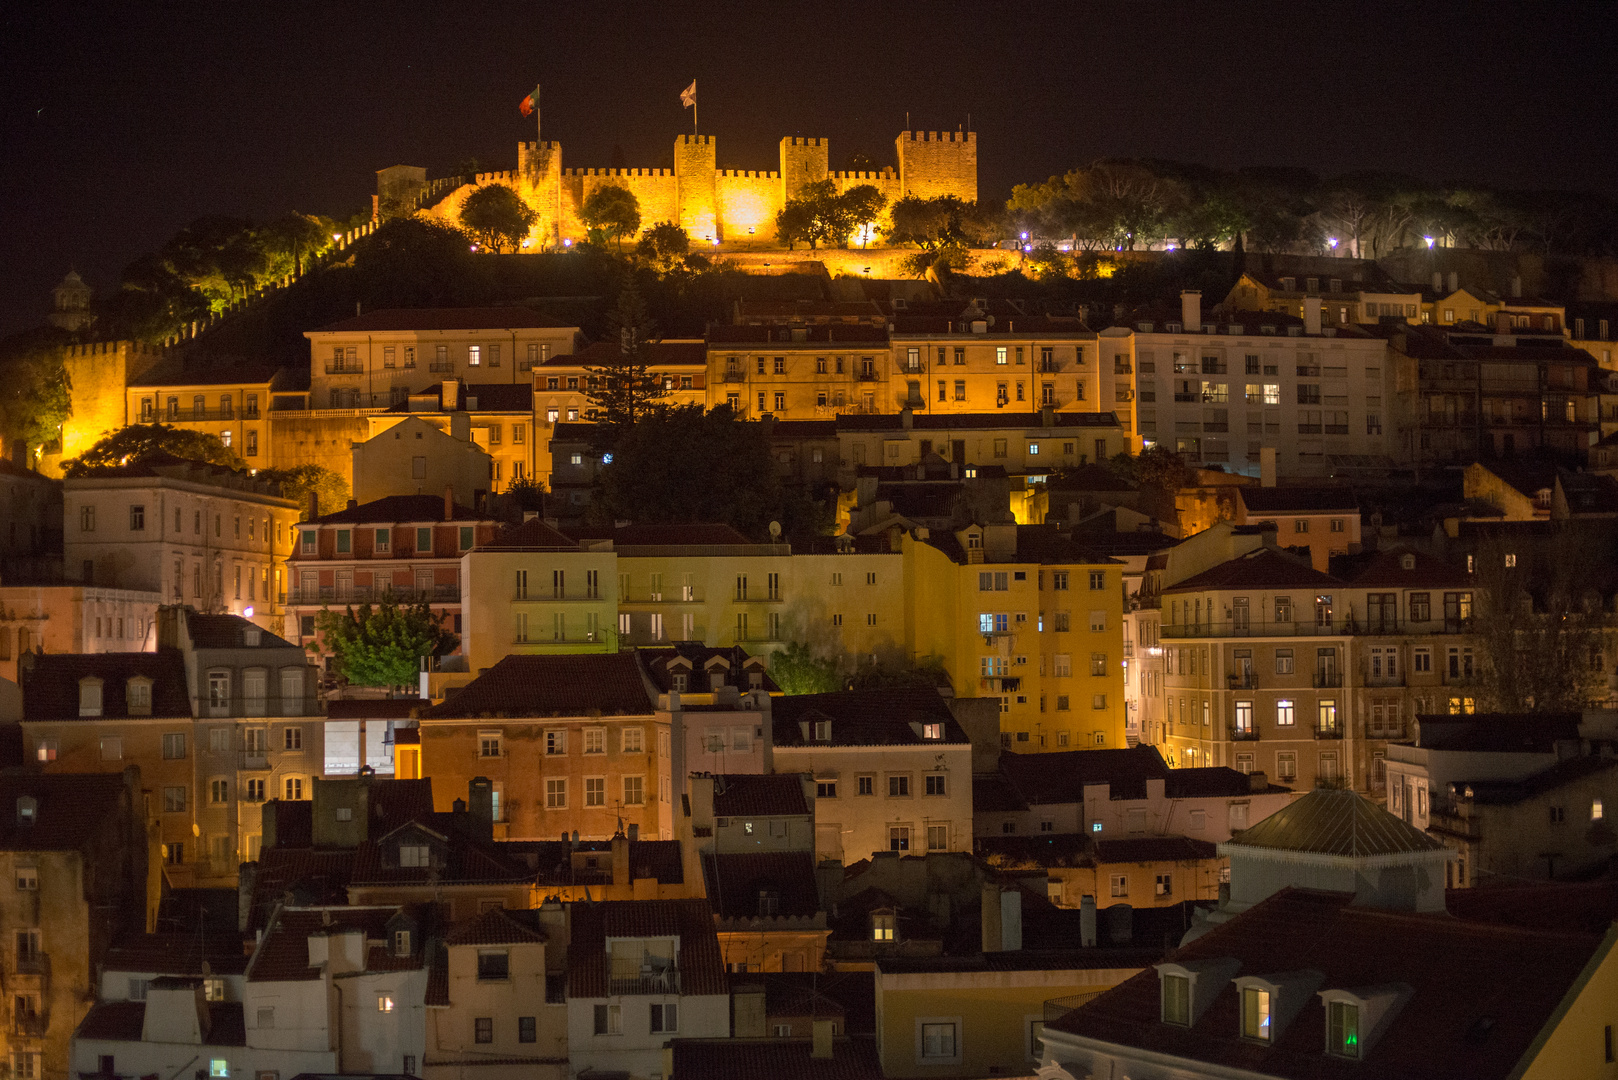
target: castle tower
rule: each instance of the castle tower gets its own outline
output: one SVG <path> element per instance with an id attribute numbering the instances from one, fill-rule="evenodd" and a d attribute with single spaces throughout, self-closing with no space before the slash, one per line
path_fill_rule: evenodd
<path id="1" fill-rule="evenodd" d="M 695 244 L 705 246 L 709 240 L 721 240 L 717 211 L 716 152 L 714 136 L 680 135 L 674 146 L 674 168 L 677 190 L 678 224 L 684 228 Z"/>
<path id="2" fill-rule="evenodd" d="M 975 132 L 908 132 L 902 132 L 896 141 L 901 195 L 927 199 L 953 194 L 966 202 L 977 202 L 977 149 Z"/>
<path id="3" fill-rule="evenodd" d="M 825 180 L 828 176 L 829 139 L 788 137 L 780 139 L 780 150 L 781 203 L 797 197 L 805 186 Z"/>
<path id="4" fill-rule="evenodd" d="M 519 142 L 518 169 L 524 201 L 539 215 L 531 234 L 541 247 L 559 248 L 563 231 L 563 212 L 562 183 L 563 174 L 562 149 L 558 141 Z"/>
<path id="5" fill-rule="evenodd" d="M 76 271 L 70 270 L 61 283 L 52 290 L 53 310 L 47 317 L 47 321 L 54 326 L 71 331 L 77 331 L 93 322 L 96 315 L 89 309 L 92 291 Z"/>

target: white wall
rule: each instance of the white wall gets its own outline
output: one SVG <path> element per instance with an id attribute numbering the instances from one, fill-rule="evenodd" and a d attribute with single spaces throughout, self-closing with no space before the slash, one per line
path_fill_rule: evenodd
<path id="1" fill-rule="evenodd" d="M 662 1075 L 662 1046 L 672 1038 L 725 1038 L 730 1036 L 730 997 L 726 995 L 656 997 L 634 996 L 595 999 L 569 998 L 568 1009 L 569 1061 L 574 1076 L 591 1069 L 599 1071 L 624 1071 L 637 1078 Z M 622 1035 L 594 1035 L 594 1005 L 611 1003 L 622 1005 Z M 670 1002 L 679 1004 L 678 1032 L 652 1034 L 650 1030 L 650 1004 Z"/>
<path id="2" fill-rule="evenodd" d="M 971 851 L 973 833 L 971 748 L 967 743 L 928 746 L 843 747 L 839 746 L 775 747 L 775 770 L 779 773 L 810 773 L 818 780 L 836 778 L 837 798 L 815 798 L 817 833 L 834 823 L 840 828 L 843 862 L 849 863 L 890 848 L 890 826 L 910 825 L 912 841 L 908 854 L 925 854 L 928 825 L 945 825 L 949 830 L 947 851 Z M 907 797 L 888 797 L 890 775 L 909 775 L 911 794 Z M 945 796 L 925 796 L 925 775 L 938 772 L 946 776 Z M 873 777 L 874 795 L 857 795 L 859 776 Z M 819 849 L 822 858 L 829 853 Z"/>

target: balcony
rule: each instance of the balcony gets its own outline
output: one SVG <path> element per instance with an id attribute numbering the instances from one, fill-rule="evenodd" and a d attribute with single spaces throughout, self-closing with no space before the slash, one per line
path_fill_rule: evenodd
<path id="1" fill-rule="evenodd" d="M 922 374 L 927 370 L 923 364 L 919 363 L 910 363 L 901 363 L 898 367 L 899 371 L 906 374 Z"/>
<path id="2" fill-rule="evenodd" d="M 22 975 L 49 976 L 51 972 L 50 957 L 48 953 L 41 952 L 28 955 L 18 955 L 16 966 L 17 974 Z"/>
<path id="3" fill-rule="evenodd" d="M 328 362 L 325 366 L 325 373 L 329 375 L 359 375 L 363 373 L 363 366 L 357 362 L 352 363 L 346 362 Z"/>
<path id="4" fill-rule="evenodd" d="M 980 678 L 980 689 L 991 692 L 1015 692 L 1020 688 L 1021 676 L 993 676 Z"/>
<path id="5" fill-rule="evenodd" d="M 650 971 L 643 969 L 639 975 L 628 977 L 610 977 L 608 993 L 612 996 L 627 995 L 676 995 L 680 993 L 680 974 L 678 970 Z"/>
<path id="6" fill-rule="evenodd" d="M 256 411 L 250 415 L 238 412 L 234 408 L 221 409 L 193 408 L 186 409 L 172 409 L 167 411 L 165 418 L 167 422 L 208 422 L 233 421 L 237 419 L 257 419 Z"/>
<path id="7" fill-rule="evenodd" d="M 1258 679 L 1256 673 L 1248 672 L 1240 674 L 1229 675 L 1227 678 L 1228 690 L 1255 690 L 1259 688 Z"/>
<path id="8" fill-rule="evenodd" d="M 1347 625 L 1321 624 L 1311 621 L 1283 621 L 1279 622 L 1224 620 L 1189 624 L 1162 624 L 1162 638 L 1285 637 L 1340 637 L 1352 633 Z"/>
<path id="9" fill-rule="evenodd" d="M 863 382 L 875 382 L 878 378 L 877 374 L 874 370 L 870 371 L 862 371 L 856 373 L 856 380 Z"/>
<path id="10" fill-rule="evenodd" d="M 1085 1005 L 1104 991 L 1099 991 L 1045 1000 L 1044 1005 L 1044 1020 L 1046 1024 L 1051 1024 L 1065 1016 L 1073 1010 Z"/>
<path id="11" fill-rule="evenodd" d="M 1317 671 L 1313 675 L 1313 686 L 1318 689 L 1325 688 L 1340 688 L 1343 684 L 1343 677 L 1341 672 L 1331 671 Z"/>
<path id="12" fill-rule="evenodd" d="M 390 599 L 398 604 L 457 602 L 461 599 L 459 584 L 443 584 L 420 589 L 389 587 L 350 587 L 320 586 L 313 590 L 299 588 L 292 591 L 290 601 L 292 605 L 355 604 L 375 603 Z"/>
<path id="13" fill-rule="evenodd" d="M 1259 741 L 1259 734 L 1256 728 L 1241 728 L 1233 726 L 1228 729 L 1229 737 L 1231 741 Z"/>
<path id="14" fill-rule="evenodd" d="M 47 1034 L 48 1021 L 45 1016 L 38 1014 L 14 1015 L 12 1030 L 12 1035 L 24 1038 L 42 1038 Z"/>
<path id="15" fill-rule="evenodd" d="M 745 382 L 747 377 L 745 372 L 739 369 L 727 369 L 723 374 L 723 381 L 727 383 L 740 383 Z"/>
<path id="16" fill-rule="evenodd" d="M 435 362 L 429 364 L 429 371 L 433 373 L 446 374 L 450 374 L 456 372 L 456 364 L 451 361 Z"/>
<path id="17" fill-rule="evenodd" d="M 1316 725 L 1314 729 L 1314 738 L 1318 740 L 1341 740 L 1344 736 L 1342 725 L 1332 725 L 1328 726 Z"/>

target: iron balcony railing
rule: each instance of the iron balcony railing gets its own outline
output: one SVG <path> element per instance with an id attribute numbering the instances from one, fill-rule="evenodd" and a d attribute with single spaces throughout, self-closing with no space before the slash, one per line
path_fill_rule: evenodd
<path id="1" fill-rule="evenodd" d="M 662 971 L 642 972 L 635 976 L 614 976 L 609 979 L 608 995 L 659 995 L 680 993 L 680 972 L 674 968 Z"/>
<path id="2" fill-rule="evenodd" d="M 1228 688 L 1232 690 L 1253 690 L 1258 689 L 1258 679 L 1256 674 L 1250 673 L 1235 674 L 1227 676 Z"/>
<path id="3" fill-rule="evenodd" d="M 405 604 L 420 602 L 458 602 L 461 598 L 460 584 L 442 584 L 426 588 L 355 587 L 320 586 L 313 589 L 297 588 L 291 591 L 290 601 L 293 605 L 375 603 L 390 599 L 396 603 Z"/>
<path id="4" fill-rule="evenodd" d="M 344 362 L 334 363 L 329 361 L 325 366 L 325 373 L 329 375 L 344 374 L 358 375 L 363 373 L 363 366 L 357 362 L 352 363 Z"/>
<path id="5" fill-rule="evenodd" d="M 738 382 L 745 382 L 747 378 L 745 371 L 735 369 L 728 369 L 724 372 L 723 381 L 729 383 Z"/>
<path id="6" fill-rule="evenodd" d="M 1259 734 L 1256 728 L 1244 728 L 1232 726 L 1229 730 L 1229 736 L 1232 741 L 1259 741 Z"/>
<path id="7" fill-rule="evenodd" d="M 1340 688 L 1343 684 L 1343 676 L 1341 672 L 1317 670 L 1314 674 L 1313 683 L 1314 688 Z"/>
<path id="8" fill-rule="evenodd" d="M 1314 737 L 1318 740 L 1340 740 L 1344 738 L 1344 732 L 1341 725 L 1317 725 L 1314 729 Z"/>

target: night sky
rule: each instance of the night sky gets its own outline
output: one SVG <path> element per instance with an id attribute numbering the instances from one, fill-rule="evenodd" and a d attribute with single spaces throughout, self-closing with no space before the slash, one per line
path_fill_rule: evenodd
<path id="1" fill-rule="evenodd" d="M 544 86 L 545 137 L 562 141 L 566 167 L 609 166 L 616 146 L 631 166 L 658 166 L 692 121 L 677 94 L 696 77 L 703 133 L 717 136 L 720 167 L 773 169 L 782 135 L 829 136 L 834 169 L 858 150 L 887 165 L 908 110 L 914 129 L 954 129 L 970 120 L 979 135 L 981 195 L 1002 199 L 1012 187 L 1103 156 L 1163 157 L 1218 165 L 1301 165 L 1329 174 L 1358 168 L 1399 169 L 1435 180 L 1460 177 L 1509 185 L 1617 190 L 1612 45 L 1618 38 L 1618 4 L 1395 4 L 1066 2 L 1062 3 L 522 3 L 88 3 L 0 0 L 0 334 L 39 323 L 48 307 L 48 289 L 73 266 L 101 293 L 114 288 L 122 267 L 201 214 L 269 218 L 293 209 L 346 214 L 368 207 L 376 169 L 397 163 L 425 165 L 434 176 L 467 157 L 511 169 L 518 139 L 535 137 L 516 105 L 537 80 Z"/>

